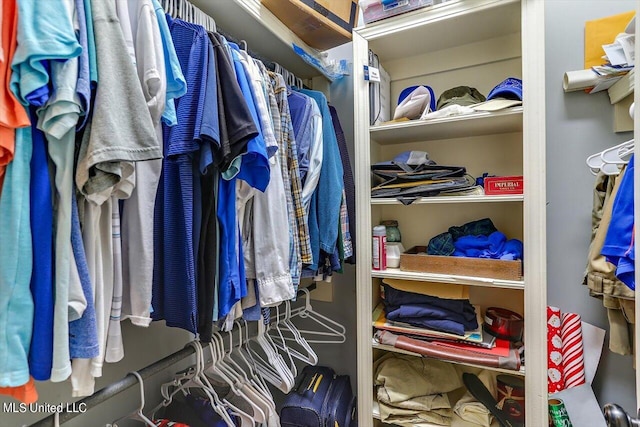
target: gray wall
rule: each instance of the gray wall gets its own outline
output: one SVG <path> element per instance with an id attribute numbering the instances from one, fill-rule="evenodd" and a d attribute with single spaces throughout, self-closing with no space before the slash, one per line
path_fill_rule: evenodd
<path id="1" fill-rule="evenodd" d="M 562 80 L 564 71 L 583 69 L 584 63 L 584 22 L 634 9 L 636 3 L 632 0 L 585 1 L 565 0 L 545 1 L 546 49 L 546 78 L 547 188 L 548 303 L 566 311 L 579 313 L 586 322 L 608 329 L 606 313 L 599 300 L 589 297 L 586 287 L 581 286 L 590 237 L 593 177 L 585 163 L 587 156 L 632 137 L 630 133 L 616 134 L 612 132 L 613 109 L 606 93 L 588 95 L 583 92 L 563 93 Z M 609 402 L 619 403 L 633 414 L 635 406 L 635 373 L 630 356 L 621 356 L 608 352 L 608 334 L 602 358 L 593 386 L 601 406 Z"/>

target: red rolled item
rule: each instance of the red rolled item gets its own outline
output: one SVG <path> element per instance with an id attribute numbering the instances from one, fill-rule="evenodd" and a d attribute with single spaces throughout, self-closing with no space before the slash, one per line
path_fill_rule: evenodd
<path id="1" fill-rule="evenodd" d="M 501 339 L 505 339 L 514 342 L 521 341 L 524 330 L 524 318 L 518 313 L 503 308 L 495 307 L 489 307 L 485 312 L 483 327 L 485 331 L 494 336 Z"/>
<path id="2" fill-rule="evenodd" d="M 556 307 L 547 307 L 547 329 L 548 341 L 547 345 L 548 361 L 548 393 L 555 393 L 564 389 L 564 379 L 562 358 L 561 317 L 560 309 Z"/>
<path id="3" fill-rule="evenodd" d="M 508 357 L 473 352 L 467 350 L 438 345 L 438 342 L 429 342 L 394 334 L 388 331 L 380 330 L 376 332 L 375 337 L 381 344 L 391 345 L 397 348 L 402 349 L 423 355 L 439 359 L 505 369 L 520 370 L 520 358 L 517 350 L 511 349 Z"/>
<path id="4" fill-rule="evenodd" d="M 585 374 L 584 355 L 581 319 L 579 315 L 575 313 L 562 313 L 562 320 L 561 334 L 562 342 L 562 355 L 563 375 L 565 384 L 563 388 L 567 389 L 581 385 L 586 382 Z"/>

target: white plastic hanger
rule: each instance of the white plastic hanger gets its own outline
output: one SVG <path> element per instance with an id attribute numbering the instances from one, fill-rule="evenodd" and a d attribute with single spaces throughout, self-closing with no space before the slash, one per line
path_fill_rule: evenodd
<path id="1" fill-rule="evenodd" d="M 227 413 L 226 408 L 208 381 L 203 373 L 204 367 L 204 359 L 202 347 L 198 341 L 191 341 L 188 345 L 192 346 L 195 351 L 196 361 L 193 367 L 185 373 L 179 374 L 174 381 L 165 384 L 161 387 L 161 391 L 165 400 L 158 405 L 152 412 L 154 415 L 158 409 L 168 406 L 172 402 L 173 396 L 180 392 L 184 393 L 191 388 L 196 388 L 202 390 L 210 402 L 213 408 L 221 417 L 229 427 L 236 427 L 229 414 Z M 172 391 L 168 392 L 168 388 L 164 389 L 167 386 L 177 385 Z"/>
<path id="2" fill-rule="evenodd" d="M 231 366 L 225 359 L 224 344 L 222 337 L 219 333 L 212 334 L 212 341 L 209 346 L 212 356 L 215 361 L 208 369 L 208 371 L 218 376 L 230 385 L 232 392 L 246 401 L 252 407 L 253 413 L 252 418 L 256 421 L 261 423 L 266 421 L 266 415 L 262 407 L 262 400 L 259 405 L 254 399 L 257 392 L 251 390 L 248 385 L 248 377 L 245 383 L 245 378 Z"/>
<path id="3" fill-rule="evenodd" d="M 140 421 L 151 427 L 155 427 L 157 425 L 145 416 L 143 412 L 145 404 L 145 394 L 144 383 L 142 378 L 138 372 L 134 371 L 129 373 L 133 374 L 137 379 L 139 384 L 140 394 L 140 405 L 138 409 L 134 412 L 126 416 L 119 419 L 111 424 L 107 424 L 107 427 L 117 427 L 118 423 L 122 421 L 127 419 Z"/>
<path id="4" fill-rule="evenodd" d="M 304 362 L 315 366 L 318 362 L 318 356 L 301 334 L 291 320 L 291 304 L 288 300 L 283 303 L 285 307 L 283 318 L 280 318 L 279 308 L 276 308 L 277 312 L 275 325 L 275 328 L 279 329 L 280 337 L 272 336 L 277 347 L 286 346 L 286 341 L 295 341 L 302 349 L 305 353 L 302 353 L 296 349 L 288 345 L 288 350 L 292 356 Z M 286 337 L 287 332 L 291 332 L 292 338 Z M 283 340 L 278 341 L 278 337 Z"/>
<path id="5" fill-rule="evenodd" d="M 259 422 L 267 423 L 269 418 L 275 411 L 275 404 L 271 396 L 266 396 L 254 383 L 247 375 L 245 371 L 236 362 L 231 356 L 234 350 L 233 339 L 233 335 L 232 331 L 228 331 L 229 343 L 229 351 L 225 352 L 223 358 L 231 370 L 231 373 L 236 375 L 239 387 L 249 400 L 250 404 L 257 406 L 260 414 L 264 414 L 264 420 L 259 419 L 254 415 L 254 419 Z"/>
<path id="6" fill-rule="evenodd" d="M 241 419 L 241 427 L 250 427 L 254 426 L 253 418 L 265 420 L 264 414 L 259 409 L 256 413 L 256 408 L 246 396 L 238 387 L 236 382 L 228 374 L 227 369 L 223 367 L 221 351 L 217 344 L 216 337 L 217 333 L 212 334 L 212 340 L 208 345 L 213 359 L 211 365 L 203 371 L 203 374 L 208 370 L 210 374 L 214 374 L 225 382 L 230 386 L 233 393 L 241 397 L 249 403 L 254 411 L 253 415 L 243 411 L 235 405 L 228 401 L 228 399 L 223 399 L 223 404 Z M 206 384 L 213 389 L 206 375 L 203 376 L 203 380 Z"/>
<path id="7" fill-rule="evenodd" d="M 275 331 L 274 335 L 269 334 L 267 335 L 270 341 L 273 343 L 274 347 L 283 351 L 289 361 L 289 368 L 295 378 L 297 375 L 297 368 L 294 362 L 289 346 L 286 345 L 284 337 L 282 334 L 282 332 L 278 326 L 279 322 L 276 322 L 273 328 L 270 327 L 269 329 Z M 277 315 L 276 318 L 279 316 L 279 306 L 276 306 Z"/>
<path id="8" fill-rule="evenodd" d="M 298 316 L 301 318 L 312 320 L 324 328 L 324 330 L 318 331 L 298 329 L 300 334 L 304 335 L 307 342 L 311 344 L 313 343 L 322 344 L 344 343 L 346 340 L 346 328 L 339 323 L 321 314 L 314 311 L 310 302 L 310 293 L 308 289 L 300 289 L 305 295 L 305 304 L 303 307 L 292 312 L 292 316 Z M 323 336 L 328 338 L 326 339 L 309 339 L 314 336 Z M 330 336 L 334 339 L 329 339 Z"/>
<path id="9" fill-rule="evenodd" d="M 600 152 L 591 155 L 587 158 L 586 162 L 591 171 L 595 175 L 600 171 L 607 175 L 617 175 L 620 171 L 620 165 L 628 163 L 628 160 L 622 159 L 632 154 L 634 150 L 634 140 L 632 139 L 608 148 Z"/>
<path id="10" fill-rule="evenodd" d="M 267 360 L 264 359 L 256 349 L 249 345 L 246 347 L 250 352 L 255 363 L 256 369 L 261 376 L 267 381 L 285 393 L 288 393 L 293 388 L 295 380 L 292 374 L 289 370 L 281 356 L 270 342 L 265 337 L 265 328 L 262 321 L 257 321 L 258 331 L 256 336 L 252 338 L 249 342 L 258 344 L 258 346 L 266 356 Z"/>
<path id="11" fill-rule="evenodd" d="M 247 375 L 247 373 L 231 356 L 234 352 L 233 334 L 231 330 L 228 332 L 229 342 L 229 350 L 225 355 L 225 359 L 242 378 L 245 393 L 258 405 L 265 414 L 265 416 L 270 416 L 270 412 L 275 412 L 275 404 L 271 395 L 263 393 L 261 387 L 257 385 L 255 381 Z M 240 330 L 238 334 L 242 334 Z"/>
<path id="12" fill-rule="evenodd" d="M 273 396 L 263 377 L 256 372 L 255 368 L 256 364 L 248 348 L 249 336 L 245 320 L 240 321 L 236 320 L 239 332 L 239 345 L 237 351 L 231 354 L 236 354 L 243 363 L 247 366 L 247 370 L 257 388 L 261 391 L 270 402 L 273 402 Z M 245 334 L 243 336 L 243 328 L 242 323 L 245 324 L 244 330 Z"/>
<path id="13" fill-rule="evenodd" d="M 195 341 L 196 347 L 199 354 L 199 367 L 197 371 L 196 378 L 202 390 L 204 390 L 209 398 L 213 408 L 223 419 L 230 427 L 234 427 L 235 424 L 227 411 L 227 407 L 231 405 L 226 401 L 221 401 L 215 390 L 204 373 L 205 363 L 202 345 L 199 341 Z M 248 415 L 238 411 L 240 412 L 239 416 Z M 242 427 L 245 427 L 245 423 Z"/>

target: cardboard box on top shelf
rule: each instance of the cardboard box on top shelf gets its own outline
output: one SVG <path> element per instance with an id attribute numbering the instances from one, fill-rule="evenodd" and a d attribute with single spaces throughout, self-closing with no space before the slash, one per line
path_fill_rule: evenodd
<path id="1" fill-rule="evenodd" d="M 358 0 L 261 0 L 262 4 L 268 9 L 309 46 L 319 50 L 326 50 L 348 42 L 352 39 L 351 32 L 356 23 L 358 12 Z"/>

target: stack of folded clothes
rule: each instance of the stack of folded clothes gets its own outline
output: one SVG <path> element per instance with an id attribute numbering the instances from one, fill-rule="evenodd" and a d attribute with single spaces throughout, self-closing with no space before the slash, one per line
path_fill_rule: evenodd
<path id="1" fill-rule="evenodd" d="M 523 243 L 517 239 L 507 239 L 504 233 L 498 231 L 489 218 L 470 222 L 460 226 L 453 226 L 446 232 L 433 237 L 429 242 L 427 249 L 427 254 L 431 255 L 452 256 L 499 259 L 504 260 L 514 260 L 523 259 Z"/>
<path id="2" fill-rule="evenodd" d="M 445 193 L 457 194 L 476 187 L 475 179 L 467 174 L 464 166 L 453 166 L 439 165 L 429 157 L 428 152 L 418 151 L 408 151 L 400 154 L 390 161 L 380 162 L 371 166 L 375 185 L 372 189 L 371 197 L 380 198 L 394 197 L 407 204 L 419 197 L 433 196 Z"/>
<path id="3" fill-rule="evenodd" d="M 376 395 L 379 404 L 381 420 L 385 423 L 403 426 L 425 426 L 436 425 L 451 426 L 454 413 L 447 393 L 463 387 L 458 373 L 453 365 L 432 359 L 392 354 L 388 354 L 377 361 L 374 366 L 375 375 L 374 381 L 377 388 Z"/>
<path id="4" fill-rule="evenodd" d="M 384 302 L 386 319 L 390 321 L 403 323 L 413 326 L 462 336 L 466 331 L 475 330 L 479 327 L 475 309 L 468 299 L 447 299 L 399 290 L 386 284 L 384 284 Z"/>

